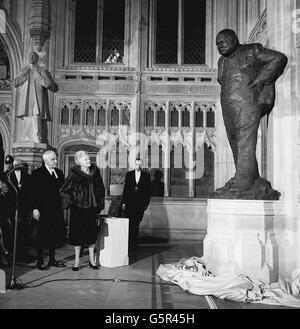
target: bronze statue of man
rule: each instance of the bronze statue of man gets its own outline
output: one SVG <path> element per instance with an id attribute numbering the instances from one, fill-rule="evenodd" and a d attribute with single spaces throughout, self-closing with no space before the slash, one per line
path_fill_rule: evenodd
<path id="1" fill-rule="evenodd" d="M 282 74 L 287 63 L 287 57 L 280 52 L 265 48 L 259 43 L 241 45 L 235 32 L 229 29 L 225 29 L 218 33 L 216 40 L 216 45 L 221 56 L 218 63 L 218 81 L 221 86 L 221 100 L 222 112 L 227 135 L 233 155 L 236 172 L 235 177 L 228 182 L 224 187 L 216 191 L 216 195 L 225 195 L 225 198 L 251 198 L 256 199 L 252 191 L 250 196 L 244 192 L 253 189 L 254 184 L 259 189 L 259 185 L 264 184 L 260 178 L 256 156 L 257 133 L 261 118 L 270 113 L 274 105 L 275 95 L 275 83 L 278 78 Z"/>

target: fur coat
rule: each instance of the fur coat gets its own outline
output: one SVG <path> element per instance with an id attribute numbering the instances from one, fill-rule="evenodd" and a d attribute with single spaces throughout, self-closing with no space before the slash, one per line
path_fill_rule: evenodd
<path id="1" fill-rule="evenodd" d="M 99 168 L 93 164 L 92 164 L 90 168 L 90 174 L 84 173 L 80 168 L 80 166 L 76 165 L 72 167 L 70 173 L 62 187 L 61 186 L 60 192 L 62 199 L 62 203 L 64 208 L 69 208 L 73 205 L 82 208 L 89 208 L 93 207 L 97 208 L 98 213 L 99 212 L 104 209 L 105 190 Z"/>

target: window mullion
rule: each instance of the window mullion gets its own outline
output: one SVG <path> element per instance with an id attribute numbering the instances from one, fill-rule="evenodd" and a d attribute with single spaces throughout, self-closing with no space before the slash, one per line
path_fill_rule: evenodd
<path id="1" fill-rule="evenodd" d="M 156 26 L 157 6 L 157 0 L 150 0 L 150 11 L 149 15 L 150 19 L 149 30 L 149 34 L 150 38 L 149 43 L 149 61 L 148 65 L 151 66 L 153 66 L 153 64 L 156 64 Z"/>
<path id="2" fill-rule="evenodd" d="M 72 36 L 69 41 L 70 47 L 73 51 L 73 52 L 69 54 L 68 61 L 65 62 L 72 63 L 74 62 L 75 54 L 74 55 L 75 44 L 75 33 L 76 17 L 76 1 L 75 4 L 70 5 L 70 13 L 71 11 L 70 18 L 70 27 L 71 25 L 70 32 L 71 36 Z M 67 48 L 66 55 L 69 51 Z M 67 27 L 68 29 L 68 26 Z"/>
<path id="3" fill-rule="evenodd" d="M 183 59 L 184 33 L 184 0 L 178 0 L 178 43 L 178 56 L 177 63 L 178 65 L 182 65 L 183 63 Z"/>
<path id="4" fill-rule="evenodd" d="M 104 4 L 104 0 L 98 0 L 97 15 L 97 36 L 96 55 L 96 62 L 98 63 L 102 63 L 102 58 L 103 38 L 103 16 Z"/>

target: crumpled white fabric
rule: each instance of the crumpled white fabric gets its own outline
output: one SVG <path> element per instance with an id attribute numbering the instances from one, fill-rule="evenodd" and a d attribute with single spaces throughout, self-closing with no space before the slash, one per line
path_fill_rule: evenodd
<path id="1" fill-rule="evenodd" d="M 206 269 L 203 259 L 198 257 L 192 257 L 188 259 L 183 258 L 179 262 L 172 264 L 161 264 L 156 272 L 163 280 L 175 283 L 185 290 L 197 295 L 211 295 L 221 299 L 228 299 L 240 302 L 253 303 L 258 303 L 291 307 L 300 308 L 300 270 L 294 270 L 290 278 L 284 280 L 280 279 L 278 283 L 266 284 L 263 282 L 242 274 L 238 275 L 223 275 L 215 276 Z"/>

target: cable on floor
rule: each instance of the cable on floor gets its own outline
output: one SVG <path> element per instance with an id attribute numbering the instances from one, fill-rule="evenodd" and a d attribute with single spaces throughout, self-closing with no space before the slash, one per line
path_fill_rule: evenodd
<path id="1" fill-rule="evenodd" d="M 56 282 L 68 282 L 87 281 L 96 281 L 115 282 L 135 283 L 149 284 L 152 285 L 152 284 L 164 286 L 170 286 L 177 287 L 173 283 L 169 283 L 151 282 L 139 280 L 132 280 L 122 279 L 116 278 L 112 279 L 88 278 L 75 278 L 73 279 L 56 279 L 45 281 L 35 285 L 24 284 L 25 289 L 26 288 L 37 288 L 49 283 Z"/>

